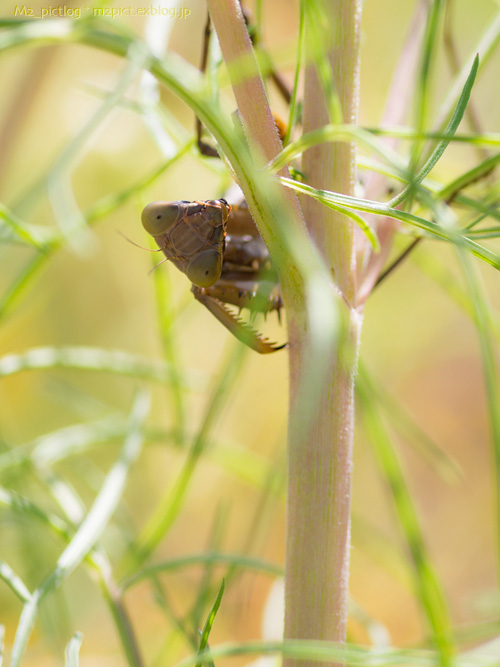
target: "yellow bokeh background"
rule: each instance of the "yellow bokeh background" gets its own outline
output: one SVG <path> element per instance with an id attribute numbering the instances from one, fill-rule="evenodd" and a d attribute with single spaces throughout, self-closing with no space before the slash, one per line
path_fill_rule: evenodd
<path id="1" fill-rule="evenodd" d="M 362 341 L 362 360 L 384 392 L 391 394 L 463 472 L 449 481 L 402 439 L 396 440 L 429 550 L 447 592 L 454 621 L 459 629 L 497 618 L 494 497 L 491 448 L 477 333 L 466 314 L 421 267 L 433 262 L 464 285 L 454 252 L 443 244 L 427 241 L 367 302 Z M 153 200 L 209 199 L 223 196 L 221 170 L 191 152 L 172 166 L 150 188 L 95 224 L 78 248 L 59 249 L 0 322 L 0 356 L 36 347 L 78 345 L 118 349 L 153 359 L 162 358 L 149 253 L 127 242 L 121 234 L 146 247 L 149 242 L 140 224 L 141 207 Z M 216 533 L 220 550 L 245 553 L 283 565 L 284 543 L 287 394 L 287 353 L 261 356 L 249 351 L 237 382 L 210 436 L 210 445 L 197 467 L 181 514 L 155 554 L 154 561 L 207 550 Z M 101 94 L 113 89 L 126 65 L 119 59 L 76 44 L 17 49 L 0 54 L 0 200 L 24 217 L 31 224 L 56 225 L 46 189 L 34 206 L 27 196 L 44 183 L 50 167 L 101 104 Z M 429 635 L 409 577 L 408 556 L 385 480 L 381 479 L 361 427 L 356 432 L 353 492 L 352 598 L 368 615 L 384 624 L 395 646 L 419 646 Z M 115 375 L 61 369 L 24 372 L 0 381 L 0 440 L 15 448 L 55 429 L 129 411 L 140 381 Z M 162 162 L 162 155 L 141 114 L 132 108 L 116 107 L 91 136 L 71 165 L 71 183 L 78 206 L 84 211 L 103 196 L 135 184 Z M 23 665 L 55 665 L 75 629 L 84 632 L 81 665 L 125 665 L 112 619 L 90 574 L 81 566 L 56 594 L 47 599 Z M 191 297 L 187 279 L 166 263 L 156 270 L 167 272 L 177 318 L 173 329 L 179 365 L 195 378 L 193 389 L 184 391 L 188 432 L 197 432 L 213 380 L 235 342 L 216 320 Z M 365 0 L 363 11 L 360 123 L 371 128 L 380 123 L 394 67 L 405 41 L 414 1 Z M 113 564 L 119 563 L 131 539 L 141 531 L 159 501 L 174 484 L 187 453 L 160 439 L 146 444 L 129 480 L 123 504 L 102 540 Z M 5 510 L 1 516 L 0 554 L 33 590 L 53 567 L 64 545 L 40 527 Z M 272 583 L 271 577 L 247 572 L 231 581 L 212 632 L 211 643 L 260 638 L 263 606 Z M 126 594 L 126 604 L 148 664 L 173 664 L 188 652 L 171 622 L 155 603 L 150 584 L 143 582 Z M 292 82 L 297 25 L 297 1 L 273 0 L 263 3 L 264 39 L 286 79 Z M 119 450 L 119 443 L 110 443 L 58 464 L 57 470 L 90 505 Z M 206 16 L 204 1 L 185 0 L 186 19 L 174 19 L 168 48 L 198 67 Z M 498 9 L 491 0 L 476 0 L 473 11 L 467 1 L 456 2 L 452 25 L 462 63 Z M 495 54 L 475 87 L 473 99 L 484 132 L 500 130 L 499 55 Z M 181 617 L 193 603 L 203 581 L 203 568 L 193 566 L 161 578 L 174 612 Z M 0 291 L 4 294 L 30 257 L 28 249 L 11 244 L 0 244 Z M 150 425 L 167 432 L 172 426 L 172 393 L 167 386 L 154 385 Z M 448 149 L 435 172 L 447 180 L 474 165 L 475 153 L 461 146 Z M 11 647 L 22 604 L 5 585 L 0 585 L 0 622 L 6 625 L 6 646 Z M 23 469 L 5 472 L 1 481 L 55 511 L 33 477 Z M 161 100 L 188 133 L 195 127 L 193 113 L 165 90 Z M 479 266 L 493 309 L 499 305 L 498 275 L 491 267 Z M 441 67 L 435 77 L 435 109 L 452 79 L 441 53 Z M 354 617 L 348 628 L 353 642 L 368 642 L 367 628 Z M 142 36 L 148 21 L 141 17 L 114 18 Z M 287 337 L 272 315 L 264 326 L 275 341 Z M 16 3 L 2 0 L 1 18 L 14 18 Z M 236 470 L 240 451 L 254 462 L 254 469 Z M 283 115 L 287 110 L 273 91 L 271 102 Z M 32 0 L 34 15 L 49 4 Z M 127 6 L 143 7 L 142 0 L 127 0 Z M 139 80 L 126 93 L 132 100 Z"/>

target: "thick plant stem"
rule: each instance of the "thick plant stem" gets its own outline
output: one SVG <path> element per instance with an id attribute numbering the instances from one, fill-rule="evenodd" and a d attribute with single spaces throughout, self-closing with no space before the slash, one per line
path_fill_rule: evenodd
<path id="1" fill-rule="evenodd" d="M 306 430 L 296 423 L 294 415 L 301 412 L 300 405 L 304 397 L 303 374 L 300 370 L 302 356 L 299 347 L 292 346 L 290 354 L 291 369 L 300 369 L 291 374 L 291 407 L 290 414 L 285 595 L 285 639 L 311 639 L 344 642 L 346 630 L 350 539 L 350 507 L 354 413 L 354 381 L 362 318 L 354 308 L 348 312 L 347 334 L 331 360 L 329 370 L 320 389 L 321 398 Z M 303 661 L 300 666 L 315 665 L 314 661 Z M 284 664 L 297 665 L 295 660 Z"/>
<path id="2" fill-rule="evenodd" d="M 329 61 L 333 83 L 333 94 L 337 96 L 342 118 L 332 118 L 332 112 L 337 106 L 332 99 L 327 103 L 324 87 L 326 82 L 320 79 L 316 65 L 311 62 L 306 66 L 303 111 L 303 132 L 308 133 L 330 123 L 341 122 L 355 125 L 357 118 L 359 75 L 359 42 L 361 7 L 361 0 L 315 0 L 312 4 L 323 9 L 323 16 L 327 24 L 320 33 L 317 14 L 306 11 L 306 43 L 320 40 L 329 41 L 323 46 Z M 318 247 L 323 250 L 323 254 L 333 273 L 334 281 L 347 301 L 354 306 L 356 287 L 354 264 L 355 260 L 354 247 L 355 230 L 352 222 L 340 213 L 332 210 L 309 197 L 301 203 L 309 230 Z M 326 142 L 313 147 L 305 152 L 302 167 L 308 183 L 314 187 L 353 195 L 356 177 L 354 144 L 345 142 Z"/>
<path id="3" fill-rule="evenodd" d="M 290 351 L 289 493 L 288 497 L 285 637 L 345 641 L 349 555 L 349 522 L 354 402 L 353 389 L 361 321 L 356 305 L 354 231 L 348 219 L 309 200 L 304 200 L 310 230 L 343 299 L 339 299 L 345 330 L 337 345 L 334 336 L 318 360 L 319 351 L 311 348 L 311 332 L 325 313 L 312 314 L 306 303 L 319 295 L 300 293 L 301 281 L 294 281 L 293 263 L 288 263 L 280 273 L 287 311 Z M 230 74 L 242 121 L 257 164 L 272 159 L 279 149 L 272 120 L 236 0 L 209 0 L 208 4 Z M 356 121 L 360 0 L 328 0 L 324 8 L 332 29 L 324 34 L 332 41 L 326 47 L 333 74 L 333 82 L 345 123 Z M 304 164 L 310 185 L 352 194 L 355 180 L 354 146 L 326 144 L 306 152 Z M 305 130 L 311 130 L 331 122 L 328 114 L 336 105 L 324 101 L 325 80 L 320 86 L 313 64 L 307 70 L 304 110 Z M 281 259 L 272 219 L 259 218 L 259 202 L 243 180 L 241 184 L 253 215 L 275 259 Z M 301 222 L 295 199 L 285 194 L 289 233 L 300 231 Z M 304 255 L 309 247 L 307 237 L 301 247 Z"/>
<path id="4" fill-rule="evenodd" d="M 362 317 L 356 308 L 355 231 L 351 222 L 338 213 L 305 198 L 302 204 L 308 228 L 330 269 L 335 283 L 343 298 L 341 304 L 344 332 L 324 364 L 316 409 L 308 417 L 305 428 L 297 420 L 307 387 L 305 366 L 309 351 L 303 348 L 304 332 L 291 330 L 290 358 L 291 380 L 289 438 L 289 475 L 285 593 L 285 639 L 311 639 L 344 642 L 346 633 L 350 537 L 350 507 L 354 410 L 354 385 Z M 323 10 L 327 25 L 323 35 L 337 100 L 326 102 L 324 74 L 318 76 L 317 59 L 306 68 L 304 102 L 304 132 L 316 129 L 332 121 L 356 122 L 359 70 L 360 0 L 319 0 L 314 4 Z M 355 148 L 350 143 L 318 145 L 304 154 L 303 167 L 308 183 L 315 187 L 353 195 L 355 180 Z M 318 39 L 317 26 L 312 26 L 313 14 L 306 13 L 306 43 Z M 314 661 L 285 661 L 285 665 L 313 666 Z M 340 107 L 342 118 L 331 119 L 332 110 Z"/>

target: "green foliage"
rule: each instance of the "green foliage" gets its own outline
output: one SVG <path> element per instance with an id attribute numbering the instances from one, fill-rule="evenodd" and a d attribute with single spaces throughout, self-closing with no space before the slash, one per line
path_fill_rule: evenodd
<path id="1" fill-rule="evenodd" d="M 65 656 L 65 663 L 66 667 L 78 667 L 79 663 L 79 652 L 81 645 L 83 639 L 81 633 L 76 632 L 68 644 L 66 649 Z"/>
<path id="2" fill-rule="evenodd" d="M 283 462 L 233 444 L 224 421 L 243 390 L 250 365 L 245 349 L 235 343 L 221 356 L 219 343 L 186 345 L 178 322 L 189 324 L 193 312 L 168 271 L 155 270 L 150 296 L 156 312 L 145 327 L 157 322 L 153 338 L 137 328 L 111 347 L 105 341 L 105 306 L 89 315 L 83 343 L 65 341 L 63 324 L 30 333 L 29 313 L 46 307 L 45 280 L 68 255 L 75 264 L 92 254 L 95 235 L 110 221 L 138 217 L 138 211 L 187 163 L 193 171 L 205 169 L 221 195 L 229 179 L 224 168 L 201 159 L 194 149 L 194 140 L 178 120 L 169 117 L 178 99 L 199 117 L 212 135 L 232 177 L 255 196 L 260 225 L 273 244 L 273 260 L 306 297 L 311 374 L 304 382 L 304 414 L 316 404 L 316 378 L 322 373 L 323 351 L 342 335 L 328 267 L 303 230 L 288 226 L 281 199 L 275 197 L 278 171 L 306 151 L 323 142 L 357 142 L 359 171 L 384 175 L 399 194 L 379 200 L 314 189 L 307 182 L 281 177 L 278 180 L 302 194 L 348 216 L 367 242 L 366 266 L 384 249 L 380 228 L 388 219 L 398 222 L 399 246 L 404 246 L 406 235 L 423 241 L 415 253 L 418 268 L 459 307 L 461 318 L 474 324 L 484 377 L 491 440 L 496 532 L 500 510 L 500 399 L 496 347 L 500 339 L 499 320 L 487 288 L 499 275 L 480 274 L 474 258 L 500 270 L 498 188 L 491 175 L 500 163 L 500 134 L 461 131 L 478 86 L 489 75 L 485 65 L 495 55 L 500 34 L 500 13 L 485 27 L 471 56 L 451 79 L 448 91 L 435 111 L 435 82 L 441 68 L 440 47 L 446 2 L 431 2 L 412 93 L 414 126 L 354 127 L 340 123 L 339 104 L 324 56 L 324 36 L 319 13 L 318 30 L 314 36 L 304 34 L 304 12 L 321 12 L 318 3 L 301 3 L 294 63 L 288 63 L 294 81 L 285 148 L 265 169 L 257 169 L 238 123 L 232 122 L 223 87 L 224 76 L 215 46 L 205 77 L 185 58 L 169 53 L 160 57 L 152 45 L 120 22 L 106 23 L 97 19 L 1 20 L 0 58 L 19 57 L 57 47 L 59 55 L 81 48 L 81 53 L 114 56 L 117 75 L 106 93 L 90 87 L 93 107 L 75 132 L 38 161 L 13 194 L 3 189 L 0 207 L 0 249 L 6 270 L 1 270 L 0 323 L 2 325 L 0 379 L 15 398 L 13 411 L 19 420 L 19 439 L 9 431 L 8 401 L 0 425 L 0 506 L 7 538 L 1 542 L 0 583 L 16 606 L 17 630 L 7 629 L 10 665 L 22 665 L 36 622 L 43 628 L 45 607 L 73 583 L 68 578 L 84 569 L 91 574 L 119 639 L 118 650 L 129 665 L 161 664 L 163 653 L 146 645 L 125 602 L 140 582 L 146 581 L 155 595 L 156 611 L 165 617 L 165 653 L 170 660 L 192 653 L 180 665 L 220 664 L 233 656 L 279 655 L 296 659 L 343 661 L 346 665 L 456 665 L 496 664 L 492 660 L 468 652 L 455 625 L 439 563 L 429 547 L 412 485 L 393 432 L 414 444 L 420 460 L 429 461 L 445 480 L 460 480 L 467 476 L 453 456 L 442 451 L 423 425 L 363 371 L 359 386 L 360 442 L 370 442 L 377 460 L 377 474 L 389 490 L 403 541 L 403 556 L 396 545 L 387 545 L 404 563 L 423 621 L 423 649 L 358 646 L 354 641 L 343 647 L 304 641 L 218 643 L 223 632 L 207 647 L 216 613 L 219 627 L 228 627 L 224 606 L 242 573 L 278 578 L 283 569 L 268 559 L 259 532 L 272 512 L 264 507 L 280 508 Z M 145 169 L 139 164 L 127 164 L 126 183 L 107 183 L 102 194 L 98 174 L 91 183 L 90 202 L 79 192 L 86 160 L 111 114 L 131 114 L 151 130 L 156 159 Z M 229 493 L 243 479 L 258 499 L 253 521 L 249 522 L 248 552 L 200 546 L 166 557 L 161 548 L 185 525 L 182 547 L 200 536 L 216 507 L 204 484 L 210 491 L 211 466 Z M 308 54 L 319 67 L 321 83 L 328 97 L 331 125 L 294 139 L 300 127 L 300 78 Z M 45 390 L 51 378 L 71 378 L 60 384 L 56 425 L 32 416 L 22 380 Z M 177 605 L 162 583 L 168 572 L 184 581 L 193 566 L 203 573 L 195 603 Z M 86 638 L 79 631 L 65 641 L 67 666 L 78 665 Z M 158 96 L 131 101 L 135 84 L 148 71 Z M 161 493 L 156 487 L 152 507 L 145 457 L 165 476 Z M 467 148 L 467 158 L 453 170 L 441 166 L 451 149 Z M 258 388 L 245 397 L 245 419 L 257 423 Z M 194 499 L 199 491 L 205 517 L 191 528 Z M 25 108 L 19 110 L 20 129 L 12 130 L 19 144 Z M 0 626 L 0 665 L 4 656 L 4 626 Z M 225 575 L 226 597 L 222 599 L 221 568 Z M 144 349 L 131 342 L 144 335 Z M 152 354 L 147 347 L 152 338 L 158 348 Z M 267 437 L 267 422 L 256 439 Z M 200 638 L 198 621 L 207 616 Z M 156 410 L 149 414 L 150 391 Z M 138 265 L 120 271 L 143 271 Z M 279 52 L 266 61 L 279 62 Z M 398 153 L 395 141 L 406 142 Z"/>

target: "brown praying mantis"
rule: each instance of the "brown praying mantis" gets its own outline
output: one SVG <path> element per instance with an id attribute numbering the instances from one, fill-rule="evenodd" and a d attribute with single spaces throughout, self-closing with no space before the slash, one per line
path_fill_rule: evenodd
<path id="1" fill-rule="evenodd" d="M 193 294 L 223 325 L 241 341 L 257 352 L 264 354 L 274 352 L 285 347 L 268 341 L 233 313 L 227 305 L 250 309 L 254 312 L 266 313 L 275 310 L 280 318 L 280 310 L 283 306 L 278 278 L 273 268 L 268 251 L 244 201 L 239 206 L 230 206 L 224 198 L 219 200 L 154 202 L 145 207 L 142 214 L 142 223 L 147 232 L 151 234 L 166 257 L 191 280 Z"/>

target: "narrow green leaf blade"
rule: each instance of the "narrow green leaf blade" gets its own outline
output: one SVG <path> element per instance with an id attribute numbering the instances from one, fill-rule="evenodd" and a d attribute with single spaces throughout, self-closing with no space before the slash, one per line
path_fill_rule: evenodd
<path id="1" fill-rule="evenodd" d="M 0 578 L 6 583 L 22 602 L 26 603 L 31 597 L 29 590 L 21 579 L 6 562 L 0 560 Z"/>
<path id="2" fill-rule="evenodd" d="M 71 639 L 68 644 L 65 651 L 65 667 L 79 667 L 79 653 L 83 638 L 82 632 L 76 632 Z"/>
<path id="3" fill-rule="evenodd" d="M 44 249 L 43 243 L 32 234 L 27 225 L 10 211 L 8 210 L 6 206 L 0 203 L 0 221 L 3 221 L 15 234 L 18 238 L 39 249 L 40 251 Z"/>
<path id="4" fill-rule="evenodd" d="M 497 352 L 492 330 L 491 309 L 487 301 L 476 269 L 464 253 L 459 252 L 459 258 L 466 280 L 471 302 L 475 324 L 479 341 L 483 370 L 492 445 L 492 454 L 495 484 L 496 524 L 500 515 L 500 392 L 498 368 L 496 356 Z M 500 560 L 500 535 L 497 528 L 496 532 L 497 546 L 497 564 Z"/>
<path id="5" fill-rule="evenodd" d="M 363 421 L 380 470 L 391 490 L 398 519 L 412 557 L 415 576 L 416 589 L 421 605 L 433 634 L 433 638 L 436 648 L 440 654 L 442 665 L 450 664 L 450 659 L 454 652 L 451 621 L 443 588 L 429 555 L 423 536 L 418 516 L 394 444 L 386 427 L 374 404 L 375 388 L 370 386 L 365 375 L 362 382 L 358 382 L 358 392 L 362 409 Z"/>
<path id="6" fill-rule="evenodd" d="M 18 354 L 8 354 L 0 357 L 0 378 L 24 371 L 29 370 L 53 368 L 57 367 L 106 372 L 154 381 L 167 383 L 171 381 L 171 367 L 165 362 L 160 362 L 119 350 L 115 350 L 86 346 L 62 346 L 60 347 L 40 347 L 32 348 Z M 192 375 L 192 381 L 185 386 L 199 387 L 204 383 L 203 376 L 196 374 Z"/>
<path id="7" fill-rule="evenodd" d="M 385 216 L 402 221 L 426 232 L 438 239 L 448 241 L 459 245 L 475 256 L 489 264 L 498 270 L 500 269 L 500 256 L 486 248 L 474 242 L 459 231 L 442 226 L 410 213 L 380 203 L 322 190 L 317 190 L 305 184 L 282 177 L 279 178 L 285 185 L 325 203 L 331 203 L 362 211 Z"/>
<path id="8" fill-rule="evenodd" d="M 477 73 L 479 64 L 479 58 L 477 54 L 472 65 L 471 70 L 465 84 L 452 117 L 445 131 L 446 137 L 439 142 L 423 166 L 404 190 L 388 203 L 392 207 L 399 205 L 410 193 L 415 191 L 415 187 L 426 177 L 436 164 L 441 157 L 456 131 L 463 117 Z"/>
<path id="9" fill-rule="evenodd" d="M 129 430 L 118 460 L 110 470 L 92 506 L 73 537 L 59 558 L 55 568 L 46 578 L 24 606 L 16 633 L 12 654 L 11 667 L 19 667 L 33 627 L 37 617 L 40 604 L 44 597 L 60 585 L 82 561 L 100 538 L 119 502 L 122 496 L 130 470 L 140 453 L 143 441 L 141 426 L 149 410 L 150 395 L 141 391 L 135 400 L 130 419 Z"/>
<path id="10" fill-rule="evenodd" d="M 225 404 L 229 394 L 236 382 L 243 363 L 246 357 L 247 348 L 237 343 L 230 351 L 217 379 L 214 383 L 214 387 L 207 403 L 205 413 L 197 433 L 192 440 L 186 459 L 173 487 L 169 489 L 149 520 L 138 540 L 133 559 L 136 564 L 142 562 L 152 553 L 176 520 L 184 504 L 188 489 L 199 461 L 210 443 L 213 424 L 218 417 Z M 130 566 L 128 562 L 126 570 Z"/>
<path id="11" fill-rule="evenodd" d="M 224 565 L 233 568 L 240 568 L 274 576 L 282 576 L 283 572 L 282 568 L 272 563 L 240 554 L 215 552 L 204 552 L 204 553 L 185 555 L 178 558 L 174 558 L 148 566 L 135 573 L 128 579 L 121 583 L 121 587 L 125 590 L 133 586 L 146 578 L 153 577 L 162 572 L 174 572 L 183 568 L 201 564 Z"/>
<path id="12" fill-rule="evenodd" d="M 131 414 L 129 434 L 125 440 L 121 454 L 119 459 L 109 472 L 91 508 L 68 546 L 58 559 L 57 568 L 59 576 L 67 576 L 81 561 L 101 536 L 121 498 L 132 466 L 138 457 L 143 443 L 143 437 L 140 428 L 149 410 L 150 396 L 142 391 L 137 397 Z"/>
<path id="13" fill-rule="evenodd" d="M 210 633 L 217 613 L 221 603 L 224 591 L 225 583 L 223 579 L 215 601 L 208 615 L 201 635 L 198 653 L 203 654 L 207 647 Z M 196 667 L 200 667 L 204 662 L 199 662 Z M 213 663 L 211 660 L 208 664 L 213 667 Z"/>

